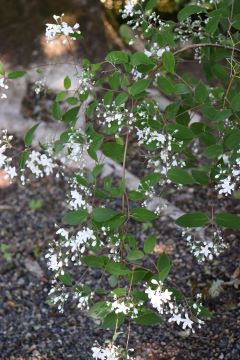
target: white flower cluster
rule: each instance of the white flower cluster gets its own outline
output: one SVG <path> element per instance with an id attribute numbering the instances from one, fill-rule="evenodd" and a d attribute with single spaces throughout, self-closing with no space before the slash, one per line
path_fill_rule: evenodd
<path id="1" fill-rule="evenodd" d="M 216 229 L 213 233 L 213 235 L 212 240 L 202 240 L 197 238 L 194 234 L 189 232 L 190 231 L 184 231 L 183 230 L 182 235 L 186 240 L 190 250 L 200 263 L 202 263 L 207 260 L 213 260 L 214 256 L 219 256 L 221 252 L 222 252 L 227 248 L 227 244 L 225 243 L 223 238 L 219 229 Z"/>
<path id="2" fill-rule="evenodd" d="M 8 135 L 7 130 L 2 130 L 2 133 L 0 141 L 0 169 L 3 169 L 6 175 L 5 175 L 7 179 L 11 180 L 15 178 L 17 175 L 16 167 L 15 166 L 11 166 L 12 158 L 6 155 L 6 150 L 11 148 L 12 147 L 11 142 L 14 136 Z"/>
<path id="3" fill-rule="evenodd" d="M 64 306 L 70 295 L 66 288 L 62 285 L 61 285 L 54 280 L 52 283 L 52 287 L 49 292 L 48 295 L 52 303 L 57 306 L 58 311 L 61 313 L 65 312 L 64 311 Z"/>
<path id="4" fill-rule="evenodd" d="M 194 37 L 200 40 L 204 39 L 204 25 L 206 24 L 207 20 L 203 21 L 199 15 L 198 15 L 197 19 L 193 19 L 189 17 L 185 20 L 181 21 L 175 29 L 175 36 L 177 40 L 179 40 L 184 43 L 188 42 L 190 38 Z"/>
<path id="5" fill-rule="evenodd" d="M 63 165 L 71 163 L 76 163 L 79 172 L 83 170 L 86 166 L 86 162 L 85 159 L 87 151 L 89 145 L 86 142 L 85 136 L 82 132 L 81 130 L 71 129 L 71 134 L 69 134 L 69 139 L 65 142 L 64 147 L 59 153 L 58 155 L 58 159 L 60 160 Z"/>
<path id="6" fill-rule="evenodd" d="M 199 6 L 210 5 L 208 4 L 212 5 L 216 5 L 220 3 L 220 0 L 196 0 L 191 2 L 194 4 L 195 4 Z"/>
<path id="7" fill-rule="evenodd" d="M 61 237 L 60 241 L 54 241 L 51 245 L 46 256 L 47 260 L 48 258 L 47 264 L 49 269 L 55 272 L 55 276 L 57 276 L 64 273 L 64 266 L 67 267 L 69 266 L 69 260 L 77 265 L 81 265 L 81 258 L 86 249 L 91 246 L 95 247 L 97 243 L 96 237 L 93 230 L 87 227 L 83 227 L 82 229 L 77 232 L 75 236 L 70 236 L 68 231 L 63 228 L 59 228 L 55 234 L 62 236 Z"/>
<path id="8" fill-rule="evenodd" d="M 70 293 L 68 288 L 55 279 L 55 280 L 52 281 L 52 286 L 48 294 L 49 298 L 54 305 L 57 305 L 57 308 L 60 313 L 64 313 L 64 307 L 67 301 L 70 300 L 70 295 L 73 300 L 77 302 L 77 308 L 81 310 L 88 310 L 89 308 L 89 302 L 93 295 L 92 291 L 88 294 L 82 290 L 83 288 L 82 284 L 76 286 L 73 290 L 73 294 Z"/>
<path id="9" fill-rule="evenodd" d="M 201 300 L 202 296 L 201 294 L 197 294 L 197 298 L 195 302 L 192 305 L 192 310 L 194 313 L 194 321 L 192 320 L 191 319 L 185 309 L 185 308 L 180 305 L 176 305 L 174 306 L 172 311 L 172 315 L 168 320 L 168 322 L 175 322 L 182 327 L 183 330 L 189 330 L 195 333 L 195 329 L 192 326 L 196 324 L 198 328 L 201 328 L 202 326 L 205 322 L 197 317 L 201 312 L 202 308 L 202 304 Z"/>
<path id="10" fill-rule="evenodd" d="M 97 114 L 97 118 L 98 118 L 101 125 L 106 126 L 109 128 L 114 125 L 117 125 L 120 132 L 122 129 L 123 125 L 128 124 L 130 127 L 133 123 L 133 113 L 131 112 L 127 109 L 122 106 L 117 106 L 113 101 L 112 105 L 107 105 L 105 106 L 102 104 L 96 108 Z"/>
<path id="11" fill-rule="evenodd" d="M 0 90 L 4 91 L 2 93 L 1 91 L 0 98 L 3 99 L 7 99 L 7 95 L 5 91 L 6 89 L 7 91 L 9 87 L 8 87 L 6 78 L 4 77 L 0 77 Z"/>
<path id="12" fill-rule="evenodd" d="M 149 57 L 153 56 L 158 58 L 159 59 L 160 59 L 165 51 L 170 51 L 170 47 L 168 46 L 167 46 L 163 48 L 159 47 L 160 46 L 156 43 L 154 43 L 150 46 L 152 47 L 148 50 L 146 49 L 145 48 L 144 53 Z"/>
<path id="13" fill-rule="evenodd" d="M 38 151 L 34 150 L 29 154 L 29 158 L 26 162 L 26 166 L 31 172 L 33 174 L 38 178 L 45 176 L 48 176 L 53 173 L 54 168 L 57 166 L 54 162 L 52 158 L 46 154 L 43 154 Z"/>
<path id="14" fill-rule="evenodd" d="M 34 90 L 37 95 L 38 95 L 43 91 L 45 90 L 46 86 L 46 79 L 44 78 L 39 80 L 37 80 L 34 84 L 34 88 L 35 86 Z"/>
<path id="15" fill-rule="evenodd" d="M 81 310 L 86 309 L 84 310 L 89 310 L 89 302 L 92 297 L 93 297 L 94 293 L 92 292 L 88 293 L 88 294 L 82 290 L 83 286 L 82 284 L 76 287 L 75 292 L 73 296 L 73 300 L 74 298 L 77 302 L 77 308 Z"/>
<path id="16" fill-rule="evenodd" d="M 94 87 L 96 82 L 94 81 L 94 77 L 93 73 L 89 70 L 82 70 L 81 72 L 77 74 L 77 77 L 79 82 L 80 94 L 84 94 L 83 93 L 92 91 Z"/>
<path id="17" fill-rule="evenodd" d="M 136 136 L 137 134 L 139 145 L 146 144 L 148 145 L 149 144 L 153 142 L 156 142 L 158 147 L 159 146 L 164 145 L 166 141 L 166 135 L 156 132 L 158 131 L 153 131 L 152 129 L 147 127 L 142 129 L 140 129 L 136 127 L 137 131 Z M 170 141 L 172 139 L 171 135 L 170 137 Z M 171 150 L 171 148 L 168 149 Z"/>
<path id="18" fill-rule="evenodd" d="M 230 195 L 236 190 L 239 185 L 240 179 L 240 158 L 237 158 L 234 165 L 231 166 L 229 159 L 226 155 L 223 159 L 224 163 L 230 168 L 228 169 L 222 169 L 220 164 L 219 167 L 219 172 L 216 176 L 215 174 L 215 179 L 219 179 L 222 176 L 226 176 L 227 173 L 229 175 L 228 176 L 221 179 L 217 185 L 216 186 L 216 190 L 220 193 L 218 194 L 222 194 L 226 196 Z"/>
<path id="19" fill-rule="evenodd" d="M 146 27 L 145 32 L 148 32 L 151 28 L 155 27 L 159 29 L 161 31 L 164 27 L 169 26 L 169 25 L 162 21 L 159 15 L 154 11 L 147 11 L 145 14 L 141 3 L 145 3 L 145 0 L 128 0 L 125 5 L 124 9 L 122 11 L 122 16 L 123 20 L 128 18 L 127 24 L 133 28 L 134 29 L 138 29 L 142 24 L 147 22 L 148 24 L 147 29 Z"/>
<path id="20" fill-rule="evenodd" d="M 171 298 L 172 292 L 171 292 L 167 289 L 163 290 L 163 283 L 153 279 L 151 282 L 153 284 L 154 288 L 147 286 L 145 290 L 146 295 L 147 294 L 152 306 L 161 314 L 163 314 L 165 305 L 167 304 L 171 306 L 172 301 Z"/>
<path id="21" fill-rule="evenodd" d="M 111 343 L 107 344 L 107 346 L 105 347 L 100 346 L 96 343 L 92 348 L 92 358 L 96 360 L 119 360 L 124 358 L 126 360 L 134 360 L 134 358 L 129 355 L 126 351 L 126 350 L 122 348 Z M 131 351 L 132 349 L 128 350 Z"/>
<path id="22" fill-rule="evenodd" d="M 108 306 L 112 309 L 110 310 L 113 311 L 117 314 L 121 313 L 129 316 L 133 319 L 137 317 L 139 312 L 139 308 L 144 304 L 141 301 L 136 304 L 134 304 L 132 298 L 131 298 L 127 296 L 119 298 L 114 294 L 113 297 L 114 302 L 107 302 Z"/>
<path id="23" fill-rule="evenodd" d="M 189 316 L 185 308 L 180 304 L 179 305 L 173 302 L 173 293 L 167 289 L 163 287 L 163 282 L 152 279 L 154 280 L 151 280 L 152 286 L 147 286 L 145 291 L 152 305 L 160 314 L 171 315 L 168 320 L 170 322 L 175 322 L 179 325 L 181 325 L 183 330 L 188 328 L 194 333 L 195 331 L 193 327 L 194 323 L 197 323 L 199 328 L 204 322 L 195 316 L 194 315 L 194 320 L 189 318 Z M 198 316 L 200 312 L 201 305 L 196 303 L 192 306 Z"/>
<path id="24" fill-rule="evenodd" d="M 77 23 L 73 26 L 68 25 L 68 24 L 61 19 L 65 15 L 63 14 L 60 16 L 54 15 L 53 17 L 56 22 L 56 24 L 52 24 L 50 23 L 46 24 L 46 35 L 45 33 L 48 42 L 52 41 L 53 40 L 58 36 L 64 35 L 66 37 L 71 37 L 72 41 L 77 39 L 73 36 L 74 34 L 75 33 L 80 34 L 79 28 L 79 24 Z M 63 39 L 63 44 L 67 43 L 67 39 Z"/>

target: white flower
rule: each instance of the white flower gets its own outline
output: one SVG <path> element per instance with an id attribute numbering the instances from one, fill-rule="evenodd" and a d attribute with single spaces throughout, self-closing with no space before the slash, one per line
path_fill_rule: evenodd
<path id="1" fill-rule="evenodd" d="M 90 240 L 92 241 L 92 245 L 95 246 L 96 244 L 96 237 L 94 234 L 93 230 L 88 228 L 85 228 L 77 233 L 75 238 L 71 239 L 70 244 L 71 250 L 72 252 L 79 251 L 82 253 L 85 251 L 85 246 Z"/>
<path id="2" fill-rule="evenodd" d="M 49 269 L 53 271 L 58 271 L 62 266 L 62 262 L 59 262 L 56 254 L 54 254 L 48 255 L 47 253 L 46 258 L 47 256 L 48 260 L 47 264 Z"/>
<path id="3" fill-rule="evenodd" d="M 185 318 L 182 319 L 183 324 L 182 327 L 184 330 L 188 327 L 188 328 L 192 329 L 192 327 L 193 321 L 191 320 L 190 319 L 187 313 L 185 313 Z"/>
<path id="4" fill-rule="evenodd" d="M 80 194 L 77 190 L 73 190 L 69 193 L 71 193 L 71 198 L 70 203 L 69 203 L 72 208 L 76 210 L 79 208 L 85 207 L 86 206 L 86 202 L 83 198 L 82 194 Z"/>
<path id="5" fill-rule="evenodd" d="M 8 178 L 12 179 L 17 176 L 16 168 L 14 167 L 9 166 L 5 168 L 6 176 Z"/>
<path id="6" fill-rule="evenodd" d="M 67 240 L 69 237 L 69 232 L 63 228 L 59 228 L 56 233 L 56 234 L 61 236 L 65 238 Z"/>
<path id="7" fill-rule="evenodd" d="M 163 284 L 160 282 L 159 281 L 158 286 L 156 289 L 152 289 L 151 287 L 147 287 L 145 291 L 146 292 L 151 303 L 154 309 L 155 307 L 161 315 L 162 314 L 164 309 L 163 309 L 165 304 L 169 302 L 171 302 L 171 296 L 172 292 L 171 292 L 166 289 L 163 292 L 162 286 L 163 288 Z"/>
<path id="8" fill-rule="evenodd" d="M 182 320 L 183 322 L 183 320 L 180 313 L 178 314 L 173 314 L 171 318 L 170 317 L 168 321 L 171 322 L 176 322 L 179 326 Z"/>
<path id="9" fill-rule="evenodd" d="M 58 36 L 63 35 L 67 37 L 69 37 L 69 36 L 74 40 L 76 39 L 70 35 L 72 35 L 74 33 L 80 34 L 79 28 L 79 24 L 77 23 L 73 26 L 69 26 L 66 22 L 62 21 L 62 17 L 55 15 L 53 17 L 56 22 L 56 24 L 52 24 L 50 23 L 46 24 L 46 32 L 45 34 L 48 42 L 52 41 L 53 40 Z M 64 44 L 67 41 L 63 41 Z M 62 16 L 64 15 L 63 13 Z"/>
<path id="10" fill-rule="evenodd" d="M 4 166 L 5 164 L 5 162 L 7 158 L 3 153 L 2 154 L 0 150 L 0 168 Z"/>
<path id="11" fill-rule="evenodd" d="M 38 178 L 38 177 L 42 177 L 45 175 L 49 175 L 52 173 L 55 166 L 52 159 L 45 154 L 41 154 L 40 152 L 34 150 L 29 156 L 29 157 L 26 163 L 26 167 L 29 168 L 32 173 Z"/>
<path id="12" fill-rule="evenodd" d="M 217 189 L 219 189 L 219 194 L 223 194 L 226 195 L 230 194 L 234 191 L 235 187 L 235 184 L 233 183 L 231 183 L 231 177 L 229 176 L 226 178 L 221 180 L 219 184 L 217 185 Z"/>

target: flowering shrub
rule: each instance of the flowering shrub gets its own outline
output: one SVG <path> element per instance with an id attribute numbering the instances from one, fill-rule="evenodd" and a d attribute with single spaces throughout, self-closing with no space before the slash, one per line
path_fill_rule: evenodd
<path id="1" fill-rule="evenodd" d="M 77 88 L 73 88 L 71 79 L 67 76 L 64 80 L 64 89 L 58 93 L 52 107 L 53 120 L 64 122 L 67 128 L 58 139 L 46 144 L 41 144 L 41 150 L 31 149 L 32 139 L 38 125 L 31 128 L 24 138 L 26 148 L 21 155 L 18 170 L 7 155 L 13 138 L 3 131 L 0 150 L 0 165 L 11 180 L 18 175 L 25 184 L 33 176 L 37 178 L 52 174 L 66 178 L 69 184 L 69 192 L 66 199 L 69 209 L 63 219 L 63 225 L 57 226 L 56 239 L 52 243 L 46 256 L 48 267 L 54 273 L 50 295 L 51 300 L 63 313 L 65 303 L 74 300 L 80 310 L 87 310 L 92 317 L 100 321 L 103 329 L 113 329 L 113 340 L 103 346 L 92 344 L 93 359 L 132 359 L 128 346 L 128 334 L 126 350 L 114 344 L 118 334 L 118 328 L 127 320 L 129 332 L 132 321 L 140 325 L 155 325 L 163 318 L 193 332 L 211 315 L 203 305 L 200 294 L 196 294 L 196 299 L 186 299 L 167 279 L 172 266 L 169 256 L 164 252 L 157 259 L 153 252 L 158 235 L 153 232 L 142 243 L 130 231 L 130 224 L 134 222 L 151 222 L 161 217 L 162 206 L 157 206 L 155 210 L 148 210 L 149 202 L 170 185 L 177 189 L 193 185 L 210 189 L 216 204 L 206 204 L 206 211 L 185 214 L 176 220 L 189 248 L 200 262 L 211 260 L 227 247 L 222 234 L 222 228 L 240 228 L 240 215 L 219 212 L 217 203 L 224 196 L 229 196 L 239 189 L 240 171 L 240 134 L 239 123 L 240 109 L 238 80 L 240 73 L 239 55 L 240 4 L 231 0 L 194 1 L 179 12 L 177 22 L 163 21 L 154 10 L 156 0 L 142 1 L 128 1 L 122 14 L 128 25 L 124 25 L 127 42 L 134 45 L 135 37 L 141 38 L 145 49 L 141 52 L 111 51 L 102 63 L 92 64 L 85 58 L 82 62 L 82 71 L 76 71 Z M 126 159 L 128 154 L 130 135 L 144 153 L 147 163 L 145 167 L 146 174 L 141 180 L 137 189 L 129 189 L 126 180 Z M 47 24 L 46 35 L 49 42 L 59 36 L 67 47 L 69 38 L 75 40 L 82 36 L 78 24 L 71 26 L 64 22 L 62 17 L 54 16 L 55 24 Z M 182 73 L 179 64 L 192 54 L 205 74 L 207 81 Z M 26 74 L 21 69 L 7 74 L 1 64 L 0 69 L 0 84 L 2 101 L 7 101 L 7 90 L 12 80 Z M 122 179 L 100 178 L 107 157 L 122 165 Z M 84 111 L 87 119 L 85 130 L 76 128 L 79 113 L 88 98 L 92 99 Z M 156 89 L 170 100 L 165 109 L 152 97 L 150 89 Z M 45 82 L 43 78 L 36 83 L 36 93 L 45 90 Z M 101 275 L 97 281 L 90 280 L 93 274 L 92 269 Z M 90 170 L 86 153 L 96 164 Z M 70 175 L 66 168 L 69 163 L 76 164 Z M 81 275 L 74 280 L 76 273 Z M 74 263 L 76 271 L 71 270 Z"/>

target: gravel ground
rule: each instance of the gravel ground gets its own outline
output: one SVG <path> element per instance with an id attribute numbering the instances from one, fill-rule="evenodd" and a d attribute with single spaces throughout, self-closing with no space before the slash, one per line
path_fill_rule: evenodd
<path id="1" fill-rule="evenodd" d="M 0 359 L 8 360 L 49 359 L 71 359 L 86 360 L 91 359 L 91 346 L 96 339 L 100 342 L 110 334 L 101 331 L 93 321 L 73 307 L 68 308 L 64 314 L 59 314 L 56 309 L 49 306 L 46 300 L 50 284 L 50 275 L 46 270 L 44 255 L 47 245 L 54 235 L 54 224 L 59 222 L 65 209 L 65 198 L 66 188 L 61 181 L 52 177 L 34 182 L 23 188 L 19 182 L 0 190 L 0 243 L 8 244 L 11 258 L 8 262 L 2 254 L 0 272 Z M 174 266 L 169 280 L 189 295 L 198 289 L 204 294 L 205 302 L 213 313 L 213 318 L 196 334 L 190 335 L 167 323 L 149 328 L 133 326 L 131 334 L 130 346 L 135 347 L 137 360 L 174 359 L 225 359 L 234 360 L 240 359 L 239 327 L 240 323 L 239 289 L 232 286 L 225 286 L 221 294 L 215 300 L 209 297 L 208 290 L 214 280 L 220 279 L 229 282 L 239 265 L 239 245 L 237 234 L 225 234 L 232 247 L 217 259 L 206 265 L 198 265 L 188 251 L 185 242 L 181 237 L 179 231 L 168 218 L 161 217 L 154 225 L 159 234 L 159 252 L 164 249 L 170 253 Z M 193 193 L 182 192 L 179 199 L 172 190 L 171 200 L 184 210 L 200 208 L 205 201 L 204 192 L 192 189 Z M 43 207 L 35 211 L 29 207 L 29 200 L 43 200 Z M 141 225 L 135 225 L 133 230 L 140 239 L 145 236 Z"/>

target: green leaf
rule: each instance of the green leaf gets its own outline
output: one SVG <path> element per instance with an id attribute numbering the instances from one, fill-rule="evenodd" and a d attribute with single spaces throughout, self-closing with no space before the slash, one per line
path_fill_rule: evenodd
<path id="1" fill-rule="evenodd" d="M 133 191 L 129 191 L 128 194 L 129 199 L 133 201 L 139 201 L 143 199 L 144 198 L 144 194 L 142 192 L 138 191 L 137 191 L 131 190 Z"/>
<path id="2" fill-rule="evenodd" d="M 158 216 L 153 212 L 144 208 L 134 208 L 130 213 L 134 220 L 138 221 L 145 222 L 151 221 L 157 218 Z"/>
<path id="3" fill-rule="evenodd" d="M 167 51 L 165 51 L 162 55 L 162 60 L 164 69 L 168 72 L 174 74 L 175 68 L 175 60 L 174 56 L 171 52 Z"/>
<path id="4" fill-rule="evenodd" d="M 195 135 L 194 134 L 192 130 L 188 127 L 184 125 L 177 123 L 175 124 L 171 124 L 166 127 L 168 128 L 166 128 L 173 137 L 180 140 L 189 140 L 193 139 Z"/>
<path id="5" fill-rule="evenodd" d="M 117 215 L 119 214 L 119 213 L 111 209 L 107 208 L 95 208 L 92 213 L 92 217 L 94 221 L 99 222 L 104 222 L 108 221 L 112 219 Z"/>
<path id="6" fill-rule="evenodd" d="M 127 258 L 129 261 L 133 261 L 141 259 L 144 257 L 144 253 L 142 251 L 138 250 L 130 250 L 127 254 Z"/>
<path id="7" fill-rule="evenodd" d="M 119 313 L 117 314 L 114 312 L 112 312 L 106 316 L 103 321 L 101 327 L 104 329 L 114 329 L 114 330 L 120 326 L 124 322 L 125 316 L 123 313 Z"/>
<path id="8" fill-rule="evenodd" d="M 144 242 L 144 252 L 147 253 L 152 253 L 156 244 L 156 235 L 151 235 L 147 237 Z"/>
<path id="9" fill-rule="evenodd" d="M 34 133 L 39 125 L 40 124 L 37 124 L 35 125 L 29 129 L 24 138 L 24 142 L 25 146 L 31 146 L 33 138 Z"/>
<path id="10" fill-rule="evenodd" d="M 63 220 L 65 224 L 72 225 L 76 225 L 80 224 L 84 221 L 85 221 L 88 215 L 88 214 L 87 210 L 81 209 L 83 210 L 77 210 L 71 211 L 65 214 Z"/>
<path id="11" fill-rule="evenodd" d="M 200 104 L 204 102 L 208 96 L 208 91 L 205 85 L 201 80 L 196 87 L 195 90 L 195 99 L 199 104 L 200 102 Z"/>
<path id="12" fill-rule="evenodd" d="M 149 85 L 150 83 L 150 81 L 145 79 L 141 79 L 137 81 L 129 88 L 129 89 L 130 94 L 133 96 L 139 95 L 141 93 L 146 90 L 146 89 Z"/>
<path id="13" fill-rule="evenodd" d="M 115 99 L 115 103 L 118 107 L 119 106 L 123 104 L 127 101 L 129 97 L 127 93 L 123 92 L 119 94 L 118 94 L 116 98 Z"/>
<path id="14" fill-rule="evenodd" d="M 65 274 L 60 274 L 58 277 L 59 280 L 66 286 L 71 286 L 72 284 L 72 280 L 69 274 L 67 273 L 63 273 Z"/>
<path id="15" fill-rule="evenodd" d="M 109 74 L 108 80 L 110 87 L 114 90 L 118 89 L 118 88 L 120 85 L 120 76 L 119 72 L 116 71 L 114 72 L 110 75 Z"/>
<path id="16" fill-rule="evenodd" d="M 207 214 L 200 212 L 194 212 L 196 213 L 191 213 L 185 214 L 180 217 L 176 220 L 176 224 L 182 227 L 188 227 L 192 228 L 197 227 L 201 227 L 205 225 L 208 221 L 208 217 Z"/>
<path id="17" fill-rule="evenodd" d="M 216 224 L 227 228 L 238 229 L 240 229 L 240 216 L 235 214 L 227 213 L 218 213 L 220 214 L 216 214 L 215 219 Z"/>
<path id="18" fill-rule="evenodd" d="M 145 11 L 151 10 L 152 9 L 156 6 L 157 2 L 157 0 L 148 0 L 144 8 Z"/>
<path id="19" fill-rule="evenodd" d="M 150 188 L 148 187 L 154 186 L 158 184 L 161 178 L 161 175 L 158 173 L 154 172 L 147 175 L 141 180 L 140 185 L 144 190 L 146 190 Z"/>
<path id="20" fill-rule="evenodd" d="M 230 105 L 234 112 L 235 111 L 237 112 L 240 111 L 240 94 L 236 94 L 233 98 Z"/>
<path id="21" fill-rule="evenodd" d="M 77 106 L 72 108 L 66 112 L 65 113 L 63 116 L 63 121 L 72 125 L 75 125 L 80 108 L 80 106 Z"/>
<path id="22" fill-rule="evenodd" d="M 81 259 L 85 265 L 95 268 L 104 268 L 107 263 L 109 259 L 105 256 L 96 256 L 91 255 L 87 256 L 83 256 Z"/>
<path id="23" fill-rule="evenodd" d="M 8 75 L 9 80 L 10 79 L 14 79 L 22 77 L 26 74 L 26 71 L 21 70 L 17 70 L 12 72 L 11 71 Z"/>
<path id="24" fill-rule="evenodd" d="M 56 102 L 60 102 L 64 100 L 64 99 L 67 94 L 67 92 L 66 91 L 62 91 L 58 93 L 55 100 Z"/>
<path id="25" fill-rule="evenodd" d="M 214 34 L 215 32 L 218 28 L 219 23 L 221 18 L 221 16 L 213 16 L 213 17 L 208 19 L 208 22 L 205 28 L 206 33 L 210 34 Z"/>
<path id="26" fill-rule="evenodd" d="M 66 90 L 70 88 L 71 86 L 71 78 L 70 80 L 69 76 L 66 76 L 64 79 L 64 87 Z"/>
<path id="27" fill-rule="evenodd" d="M 147 310 L 142 314 L 135 318 L 134 319 L 135 322 L 140 325 L 147 325 L 147 326 L 159 324 L 161 320 L 159 316 L 154 312 L 150 310 Z"/>
<path id="28" fill-rule="evenodd" d="M 130 284 L 136 284 L 144 279 L 147 274 L 149 273 L 152 274 L 144 269 L 138 268 L 138 269 L 131 271 L 128 275 L 128 280 Z"/>
<path id="29" fill-rule="evenodd" d="M 175 91 L 175 87 L 171 80 L 169 78 L 162 76 L 158 76 L 157 79 L 157 85 L 160 91 L 167 95 L 172 95 Z"/>
<path id="30" fill-rule="evenodd" d="M 109 312 L 110 312 L 109 307 L 109 306 L 106 301 L 99 301 L 92 306 L 89 311 L 90 316 L 96 319 L 100 319 L 101 320 L 106 317 Z"/>
<path id="31" fill-rule="evenodd" d="M 236 147 L 240 145 L 240 131 L 239 129 L 235 129 L 231 131 L 230 134 L 227 135 L 224 141 L 224 145 L 230 150 L 232 150 Z"/>
<path id="32" fill-rule="evenodd" d="M 20 169 L 24 169 L 26 163 L 29 157 L 29 150 L 24 150 L 21 154 L 18 162 L 19 164 Z"/>
<path id="33" fill-rule="evenodd" d="M 122 276 L 126 275 L 130 273 L 130 271 L 126 266 L 121 263 L 117 262 L 109 261 L 106 266 L 106 271 L 112 274 L 113 275 L 118 276 Z"/>
<path id="34" fill-rule="evenodd" d="M 5 70 L 4 66 L 0 61 L 0 75 L 5 75 Z"/>
<path id="35" fill-rule="evenodd" d="M 131 57 L 131 64 L 134 66 L 144 65 L 145 66 L 150 70 L 151 69 L 156 65 L 154 63 L 145 53 L 141 52 L 136 52 L 138 53 L 134 53 Z"/>
<path id="36" fill-rule="evenodd" d="M 102 150 L 105 156 L 109 157 L 114 160 L 120 163 L 123 161 L 124 153 L 124 146 L 114 142 L 107 142 L 102 145 Z"/>
<path id="37" fill-rule="evenodd" d="M 120 51 L 112 51 L 106 56 L 106 60 L 115 65 L 128 63 L 128 54 L 124 52 Z"/>
<path id="38" fill-rule="evenodd" d="M 173 182 L 179 184 L 186 185 L 190 184 L 194 184 L 195 182 L 194 178 L 185 170 L 181 168 L 171 168 L 167 173 L 167 177 Z"/>
<path id="39" fill-rule="evenodd" d="M 192 170 L 192 176 L 199 184 L 206 185 L 209 183 L 209 178 L 206 172 L 197 170 Z"/>
<path id="40" fill-rule="evenodd" d="M 172 265 L 170 259 L 166 253 L 162 253 L 164 254 L 161 254 L 157 261 L 157 266 L 159 274 L 159 280 L 164 281 L 168 275 L 170 271 Z"/>
<path id="41" fill-rule="evenodd" d="M 204 149 L 203 154 L 204 155 L 209 158 L 215 158 L 222 154 L 223 152 L 223 147 L 221 145 L 215 144 L 213 145 L 212 145 Z"/>
<path id="42" fill-rule="evenodd" d="M 58 102 L 56 101 L 55 101 L 52 106 L 52 114 L 54 119 L 57 120 L 61 120 L 62 116 L 60 107 Z"/>
<path id="43" fill-rule="evenodd" d="M 233 21 L 232 25 L 235 29 L 240 30 L 240 14 L 236 14 L 233 19 Z"/>
<path id="44" fill-rule="evenodd" d="M 194 14 L 197 14 L 202 12 L 206 12 L 206 9 L 200 6 L 194 5 L 189 5 L 184 7 L 183 8 L 183 9 L 179 11 L 178 15 L 177 16 L 179 21 L 182 21 L 186 19 L 190 16 Z"/>

